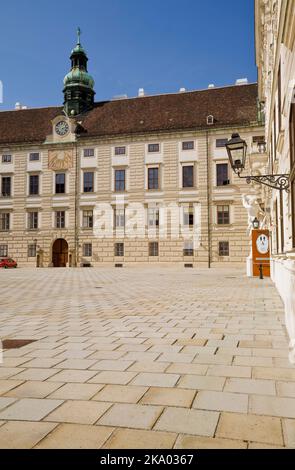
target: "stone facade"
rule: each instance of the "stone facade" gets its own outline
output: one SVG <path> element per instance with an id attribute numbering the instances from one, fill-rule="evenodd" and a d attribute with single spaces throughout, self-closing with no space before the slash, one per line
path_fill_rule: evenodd
<path id="1" fill-rule="evenodd" d="M 272 276 L 285 303 L 286 324 L 291 341 L 290 361 L 295 362 L 295 182 L 295 155 L 294 150 L 295 118 L 294 90 L 295 82 L 295 5 L 293 0 L 256 0 L 256 50 L 259 75 L 259 99 L 265 103 L 265 129 L 267 144 L 267 165 L 265 170 L 277 174 L 290 174 L 290 192 L 272 190 L 264 192 L 265 205 L 269 208 L 270 215 L 269 226 L 273 234 L 272 255 Z"/>
<path id="2" fill-rule="evenodd" d="M 73 143 L 64 141 L 60 147 L 57 142 L 45 143 L 38 147 L 27 145 L 1 147 L 0 155 L 12 155 L 12 163 L 0 163 L 1 178 L 11 176 L 12 184 L 11 197 L 2 197 L 0 201 L 0 211 L 10 213 L 10 230 L 1 232 L 0 245 L 8 245 L 8 255 L 16 259 L 20 266 L 49 266 L 52 262 L 52 249 L 55 239 L 65 239 L 69 246 L 69 265 L 84 264 L 154 262 L 208 264 L 208 230 L 210 230 L 211 263 L 228 262 L 242 263 L 248 254 L 247 215 L 242 205 L 241 195 L 248 190 L 246 183 L 242 184 L 228 169 L 230 185 L 217 186 L 216 175 L 216 165 L 227 162 L 226 148 L 216 148 L 216 140 L 230 137 L 232 129 L 210 131 L 208 137 L 208 154 L 209 168 L 207 164 L 207 136 L 205 131 L 162 134 L 149 136 L 125 136 L 118 139 L 94 139 Z M 146 221 L 142 220 L 144 232 L 135 237 L 126 234 L 126 230 L 113 228 L 114 234 L 100 237 L 93 229 L 83 228 L 83 210 L 95 211 L 96 205 L 105 204 L 120 208 L 125 207 L 125 216 L 129 206 L 138 203 L 142 204 L 146 213 Z M 189 235 L 194 241 L 194 256 L 184 256 L 184 236 L 173 231 L 181 221 L 181 211 L 168 214 L 167 236 L 161 236 L 161 227 L 148 227 L 147 215 L 148 207 L 177 205 L 185 207 L 189 204 L 194 204 L 194 219 Z M 182 188 L 182 165 L 194 165 L 195 182 L 193 188 Z M 117 168 L 126 169 L 126 191 L 117 193 L 114 187 L 114 173 Z M 148 190 L 147 179 L 148 168 L 159 168 L 159 190 Z M 253 135 L 261 135 L 262 129 L 255 125 L 251 128 L 237 128 L 241 135 L 251 144 Z M 86 170 L 94 175 L 94 190 L 90 193 L 83 193 L 83 175 Z M 229 222 L 219 226 L 217 219 L 217 206 L 229 206 Z M 65 194 L 55 194 L 55 176 L 63 171 L 65 175 Z M 30 175 L 39 175 L 39 195 L 30 196 L 28 188 Z M 65 212 L 65 229 L 55 229 L 55 212 L 59 210 Z M 38 228 L 29 230 L 28 222 L 29 212 L 38 212 Z M 114 244 L 124 242 L 124 257 L 115 257 Z M 159 256 L 149 256 L 149 242 L 158 242 Z M 219 242 L 229 242 L 229 254 L 220 257 Z M 148 153 L 148 143 L 160 143 L 160 152 Z M 92 256 L 83 256 L 83 246 L 88 243 L 92 243 Z M 114 148 L 126 146 L 126 156 L 114 156 Z M 182 150 L 182 142 L 194 142 L 194 150 Z M 39 152 L 40 162 L 29 162 L 32 152 Z M 37 245 L 36 257 L 29 257 L 29 245 Z M 84 157 L 84 149 L 94 149 L 94 157 Z M 76 246 L 78 252 L 76 261 L 75 254 Z M 208 229 L 208 213 L 210 218 Z"/>

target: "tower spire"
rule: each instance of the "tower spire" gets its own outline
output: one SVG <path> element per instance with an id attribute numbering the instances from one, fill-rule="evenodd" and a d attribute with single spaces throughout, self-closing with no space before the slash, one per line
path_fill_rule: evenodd
<path id="1" fill-rule="evenodd" d="M 78 27 L 77 32 L 77 45 L 81 46 L 81 32 L 82 34 L 80 27 Z"/>

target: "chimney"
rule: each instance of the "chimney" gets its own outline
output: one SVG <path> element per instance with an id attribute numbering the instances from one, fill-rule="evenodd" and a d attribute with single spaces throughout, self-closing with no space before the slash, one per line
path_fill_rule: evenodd
<path id="1" fill-rule="evenodd" d="M 26 110 L 27 108 L 27 106 L 25 106 L 21 105 L 21 104 L 20 102 L 16 102 L 15 106 L 15 110 Z"/>
<path id="2" fill-rule="evenodd" d="M 246 78 L 240 78 L 242 79 L 237 79 L 235 85 L 237 86 L 244 85 L 248 84 L 248 79 Z"/>
<path id="3" fill-rule="evenodd" d="M 138 93 L 138 97 L 144 97 L 145 95 L 145 93 L 144 88 L 139 88 Z"/>
<path id="4" fill-rule="evenodd" d="M 123 94 L 121 95 L 116 95 L 112 98 L 112 102 L 113 101 L 123 100 L 128 98 L 128 95 L 127 94 Z"/>

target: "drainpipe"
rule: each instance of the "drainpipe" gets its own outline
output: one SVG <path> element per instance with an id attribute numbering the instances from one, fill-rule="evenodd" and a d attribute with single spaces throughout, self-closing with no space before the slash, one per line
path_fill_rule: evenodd
<path id="1" fill-rule="evenodd" d="M 210 132 L 206 131 L 206 144 L 207 166 L 207 220 L 207 224 L 208 246 L 208 267 L 210 270 L 211 266 L 211 210 L 210 189 L 210 171 L 209 150 L 209 133 Z"/>
<path id="2" fill-rule="evenodd" d="M 75 152 L 75 220 L 74 225 L 75 223 L 74 236 L 75 249 L 74 254 L 74 267 L 78 267 L 79 261 L 79 218 L 80 220 L 79 213 L 79 188 L 80 176 L 79 178 L 80 172 L 80 161 L 79 156 L 77 138 L 78 140 L 78 136 L 76 133 Z"/>

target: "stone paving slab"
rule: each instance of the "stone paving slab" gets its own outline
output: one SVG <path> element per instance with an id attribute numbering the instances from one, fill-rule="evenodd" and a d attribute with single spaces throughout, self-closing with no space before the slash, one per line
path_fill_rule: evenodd
<path id="1" fill-rule="evenodd" d="M 194 434 L 204 436 L 214 436 L 219 417 L 219 412 L 195 410 L 184 408 L 166 408 L 155 427 L 156 430 L 167 431 L 178 433 L 183 433 Z"/>
<path id="2" fill-rule="evenodd" d="M 65 402 L 51 413 L 46 416 L 45 421 L 66 423 L 81 424 L 95 424 L 102 415 L 111 407 L 111 403 L 102 403 L 93 401 L 71 400 Z"/>
<path id="3" fill-rule="evenodd" d="M 22 398 L 45 398 L 53 392 L 61 387 L 63 383 L 58 383 L 43 381 L 44 382 L 34 381 L 28 381 L 18 386 L 9 391 L 5 396 L 7 397 Z"/>
<path id="4" fill-rule="evenodd" d="M 243 394 L 239 394 L 227 392 L 205 391 L 199 391 L 197 396 L 193 403 L 193 408 L 207 410 L 223 411 L 238 412 L 242 412 L 247 413 L 248 409 L 248 395 Z"/>
<path id="5" fill-rule="evenodd" d="M 208 438 L 204 437 L 194 436 L 179 435 L 175 445 L 175 449 L 247 449 L 247 443 L 241 440 L 235 440 L 215 438 Z"/>
<path id="6" fill-rule="evenodd" d="M 8 420 L 27 421 L 40 421 L 52 411 L 63 403 L 63 400 L 36 399 L 25 398 L 15 402 L 16 400 L 7 398 L 6 400 L 11 400 L 16 403 L 9 404 L 11 405 L 7 408 L 1 411 L 0 415 L 0 419 Z"/>
<path id="7" fill-rule="evenodd" d="M 148 431 L 136 429 L 137 430 L 127 429 L 117 429 L 102 448 L 105 449 L 167 449 L 172 448 L 177 438 L 177 434 L 160 432 L 156 431 Z"/>
<path id="8" fill-rule="evenodd" d="M 15 422 L 9 422 L 5 424 L 0 429 L 0 449 L 30 449 L 33 447 L 51 432 L 57 425 L 55 423 L 33 422 L 13 421 Z"/>
<path id="9" fill-rule="evenodd" d="M 114 429 L 101 426 L 96 426 L 73 424 L 60 424 L 55 430 L 47 435 L 39 444 L 35 446 L 35 449 L 98 449 L 102 447 L 104 443 L 112 433 Z"/>
<path id="10" fill-rule="evenodd" d="M 286 335 L 283 306 L 277 292 L 270 280 L 248 279 L 241 268 L 186 269 L 175 267 L 139 267 L 120 270 L 105 267 L 101 269 L 22 269 L 0 272 L 0 289 L 3 300 L 0 321 L 0 339 L 33 339 L 37 341 L 22 348 L 4 351 L 4 363 L 0 365 L 0 447 L 31 448 L 197 448 L 272 448 L 295 447 L 295 368 L 288 363 L 288 341 Z M 14 296 L 7 295 L 13 290 Z"/>
<path id="11" fill-rule="evenodd" d="M 274 444 L 283 445 L 283 439 L 281 423 L 279 418 L 260 416 L 248 414 L 228 413 L 222 413 L 220 419 L 216 435 L 218 437 L 233 439 L 239 439 L 247 441 L 254 441 L 269 444 Z"/>
<path id="12" fill-rule="evenodd" d="M 148 387 L 116 385 L 107 385 L 98 393 L 93 397 L 93 400 L 109 402 L 124 403 L 132 403 L 136 404 L 143 396 L 147 391 Z"/>
<path id="13" fill-rule="evenodd" d="M 143 429 L 151 429 L 163 410 L 163 407 L 149 406 L 145 406 L 134 404 L 116 404 L 100 419 L 98 424 L 102 425 L 134 428 Z"/>

